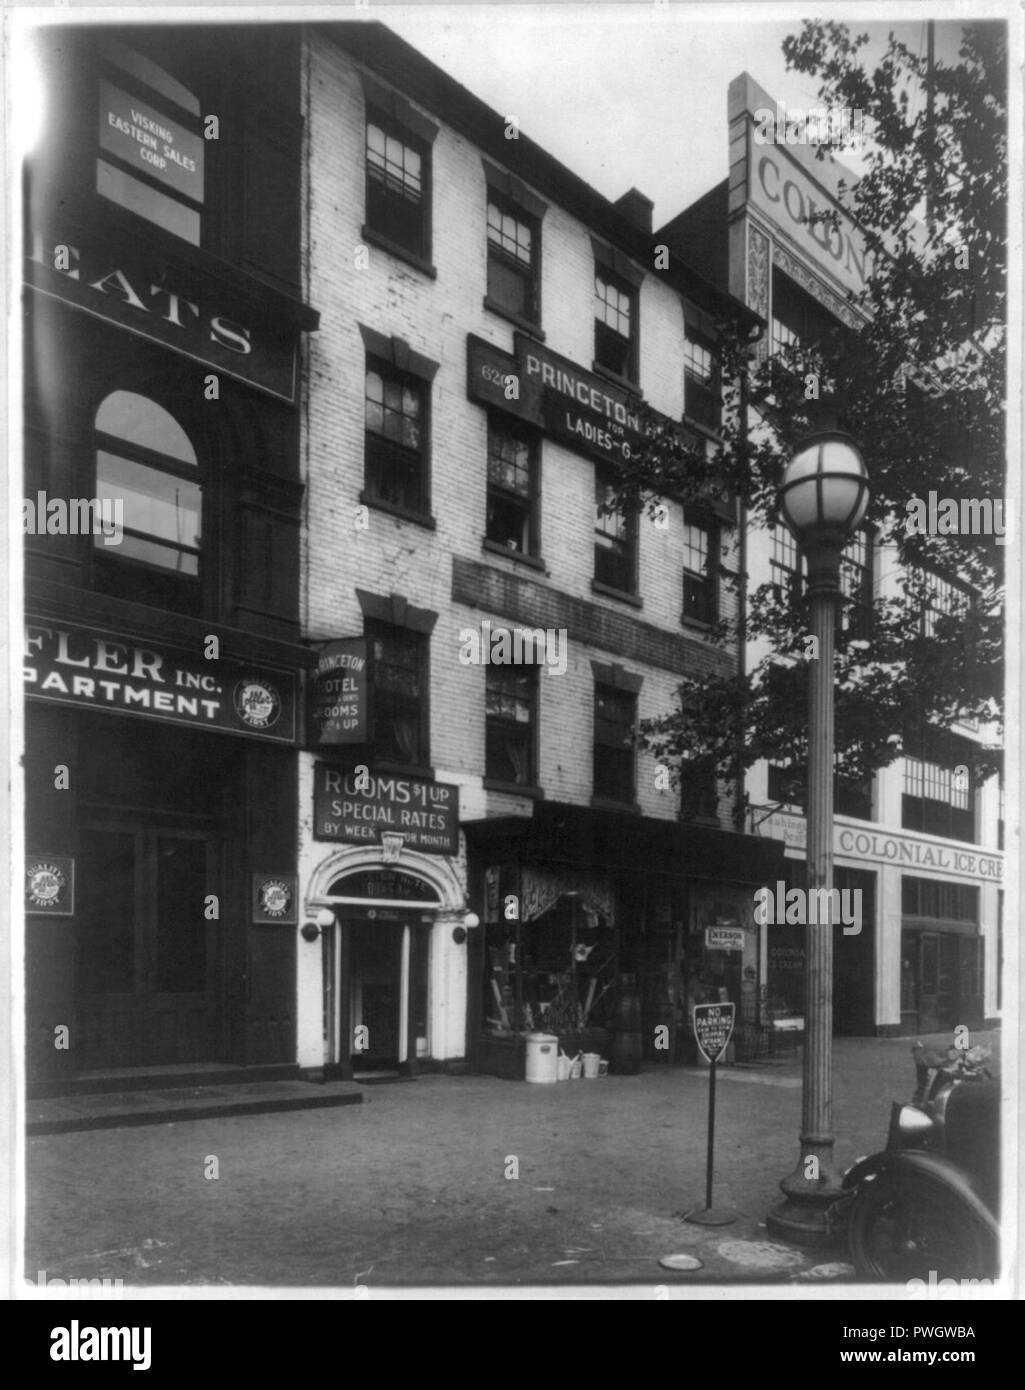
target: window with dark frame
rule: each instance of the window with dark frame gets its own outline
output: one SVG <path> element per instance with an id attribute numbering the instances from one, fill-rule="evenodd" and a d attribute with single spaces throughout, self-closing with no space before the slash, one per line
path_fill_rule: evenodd
<path id="1" fill-rule="evenodd" d="M 680 819 L 685 820 L 699 820 L 718 823 L 718 784 L 714 764 L 701 759 L 689 759 L 681 766 L 680 795 Z"/>
<path id="2" fill-rule="evenodd" d="M 623 803 L 633 803 L 635 796 L 635 758 L 634 747 L 637 710 L 637 697 L 635 693 L 596 683 L 594 697 L 593 791 L 596 797 Z"/>
<path id="3" fill-rule="evenodd" d="M 976 838 L 974 781 L 970 764 L 905 756 L 904 764 L 901 826 L 905 828 L 974 844 Z"/>
<path id="4" fill-rule="evenodd" d="M 414 767 L 426 767 L 429 763 L 428 713 L 427 704 L 428 676 L 428 638 L 425 634 L 365 617 L 364 632 L 368 642 L 368 659 L 371 692 L 370 744 L 378 761 Z"/>
<path id="5" fill-rule="evenodd" d="M 684 346 L 684 415 L 711 430 L 718 431 L 721 424 L 721 390 L 718 360 L 714 343 L 687 323 Z"/>
<path id="6" fill-rule="evenodd" d="M 368 357 L 365 382 L 365 486 L 369 497 L 413 513 L 426 514 L 428 510 L 427 413 L 428 388 L 425 381 Z"/>
<path id="7" fill-rule="evenodd" d="M 849 540 L 842 553 L 840 569 L 840 586 L 845 602 L 842 607 L 841 621 L 845 632 L 854 638 L 863 639 L 868 637 L 872 625 L 874 592 L 873 573 L 873 544 L 870 532 L 861 527 Z"/>
<path id="8" fill-rule="evenodd" d="M 485 776 L 492 781 L 519 786 L 534 786 L 536 782 L 536 722 L 538 679 L 538 667 L 533 665 L 492 665 L 488 665 L 486 677 L 486 753 Z"/>
<path id="9" fill-rule="evenodd" d="M 538 315 L 537 277 L 539 230 L 537 222 L 507 200 L 489 191 L 487 207 L 487 295 L 495 306 L 527 322 L 536 322 Z"/>
<path id="10" fill-rule="evenodd" d="M 605 268 L 599 267 L 595 274 L 595 341 L 594 354 L 595 364 L 616 375 L 631 381 L 636 381 L 637 305 L 637 292 L 625 281 L 618 278 Z"/>
<path id="11" fill-rule="evenodd" d="M 683 543 L 683 622 L 710 626 L 716 621 L 717 613 L 715 572 L 718 561 L 718 529 L 712 520 L 705 519 L 698 521 L 685 521 Z"/>
<path id="12" fill-rule="evenodd" d="M 103 534 L 93 534 L 94 586 L 105 591 L 123 593 L 127 582 L 138 602 L 199 612 L 202 550 L 202 486 L 197 456 L 188 436 L 172 415 L 155 401 L 131 391 L 118 390 L 105 397 L 95 417 L 96 471 L 95 498 L 124 513 L 123 535 L 119 546 L 107 546 Z M 125 577 L 128 564 L 133 568 L 130 581 Z"/>
<path id="13" fill-rule="evenodd" d="M 785 597 L 795 601 L 799 599 L 803 591 L 805 563 L 794 536 L 785 524 L 779 522 L 774 526 L 771 536 L 771 551 L 770 566 L 773 585 L 782 601 Z"/>
<path id="14" fill-rule="evenodd" d="M 968 612 L 974 601 L 973 593 L 965 587 L 930 571 L 914 566 L 909 572 L 909 576 L 916 585 L 924 580 L 925 594 L 921 610 L 920 631 L 923 637 L 935 637 L 938 622 L 943 618 L 960 616 Z"/>
<path id="15" fill-rule="evenodd" d="M 376 112 L 369 112 L 366 125 L 366 222 L 369 228 L 425 261 L 430 253 L 429 199 L 430 147 L 395 122 Z"/>
<path id="16" fill-rule="evenodd" d="M 615 482 L 607 470 L 596 465 L 595 474 L 595 523 L 594 578 L 598 582 L 623 593 L 632 594 L 636 593 L 636 518 L 619 511 L 605 511 L 615 494 Z"/>
<path id="17" fill-rule="evenodd" d="M 487 497 L 486 540 L 519 554 L 536 556 L 539 550 L 537 535 L 537 473 L 539 444 L 532 432 L 505 419 L 489 416 L 488 427 Z"/>

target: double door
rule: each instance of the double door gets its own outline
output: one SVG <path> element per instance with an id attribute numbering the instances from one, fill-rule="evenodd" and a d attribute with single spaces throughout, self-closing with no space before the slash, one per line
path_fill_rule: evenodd
<path id="1" fill-rule="evenodd" d="M 983 943 L 981 937 L 947 931 L 904 931 L 902 941 L 902 1016 L 918 1018 L 913 1027 L 922 1034 L 944 1031 L 961 1024 L 971 1028 L 981 1026 L 983 1019 Z"/>
<path id="2" fill-rule="evenodd" d="M 182 1064 L 216 1060 L 220 898 L 220 869 L 217 837 L 210 828 L 117 820 L 90 821 L 80 830 L 75 965 L 76 1031 L 79 1066 L 84 1069 Z"/>

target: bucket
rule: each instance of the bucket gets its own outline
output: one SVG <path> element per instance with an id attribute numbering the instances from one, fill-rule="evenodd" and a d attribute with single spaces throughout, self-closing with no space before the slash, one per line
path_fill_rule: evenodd
<path id="1" fill-rule="evenodd" d="M 609 1061 L 603 1058 L 599 1060 L 598 1073 L 599 1078 L 605 1077 L 608 1075 L 609 1065 Z"/>
<path id="2" fill-rule="evenodd" d="M 600 1055 L 596 1053 L 584 1053 L 582 1057 L 583 1067 L 583 1076 L 587 1079 L 596 1079 L 599 1074 Z"/>
<path id="3" fill-rule="evenodd" d="M 556 1036 L 540 1033 L 526 1034 L 526 1071 L 525 1076 L 527 1082 L 547 1084 L 557 1082 L 557 1054 L 558 1040 Z"/>
<path id="4" fill-rule="evenodd" d="M 571 1059 L 563 1054 L 559 1054 L 557 1058 L 557 1081 L 565 1081 L 569 1079 L 571 1066 Z"/>

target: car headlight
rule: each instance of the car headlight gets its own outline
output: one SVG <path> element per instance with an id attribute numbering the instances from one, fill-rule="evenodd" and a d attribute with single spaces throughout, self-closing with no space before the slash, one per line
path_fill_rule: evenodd
<path id="1" fill-rule="evenodd" d="M 909 1104 L 905 1104 L 900 1107 L 897 1117 L 897 1132 L 902 1139 L 908 1140 L 919 1139 L 934 1129 L 934 1123 L 932 1118 L 917 1107 Z"/>

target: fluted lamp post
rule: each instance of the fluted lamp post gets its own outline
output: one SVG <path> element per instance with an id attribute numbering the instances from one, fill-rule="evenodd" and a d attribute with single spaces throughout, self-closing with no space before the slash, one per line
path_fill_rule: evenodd
<path id="1" fill-rule="evenodd" d="M 809 664 L 808 799 L 807 812 L 807 893 L 821 889 L 831 896 L 817 895 L 817 903 L 832 902 L 833 873 L 834 633 L 840 590 L 840 561 L 844 546 L 865 515 L 870 497 L 865 463 L 852 438 L 839 430 L 826 430 L 807 437 L 798 447 L 785 472 L 779 498 L 782 515 L 807 559 L 811 634 L 816 640 Z M 779 1184 L 787 1199 L 768 1214 L 767 1227 L 772 1234 L 804 1246 L 829 1243 L 828 1209 L 842 1194 L 833 1166 L 832 1099 L 832 1023 L 833 925 L 807 922 L 805 927 L 805 1033 L 800 1154 L 796 1168 Z"/>

